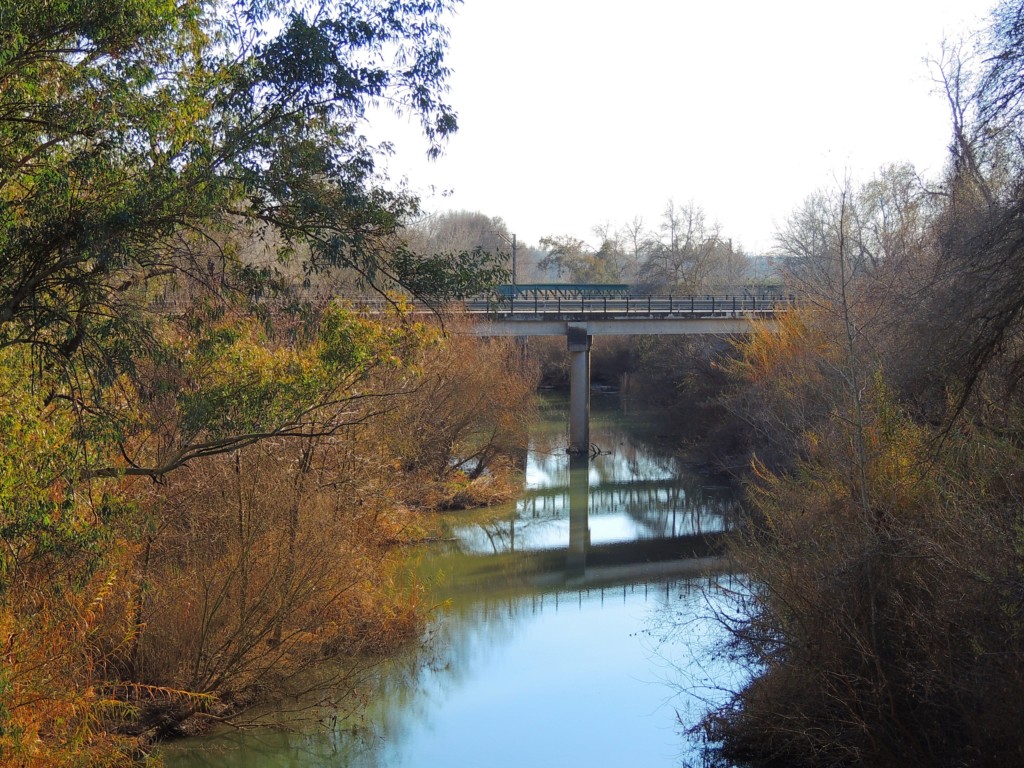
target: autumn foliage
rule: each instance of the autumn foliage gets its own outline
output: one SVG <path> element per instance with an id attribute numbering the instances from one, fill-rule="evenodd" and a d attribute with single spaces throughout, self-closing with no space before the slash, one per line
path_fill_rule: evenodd
<path id="1" fill-rule="evenodd" d="M 705 762 L 714 766 L 1004 766 L 1024 763 L 1022 687 L 1024 683 L 1024 567 L 1022 533 L 1024 394 L 1021 387 L 1021 241 L 1022 179 L 1019 153 L 1021 5 L 1004 2 L 994 16 L 1002 25 L 977 93 L 960 91 L 962 70 L 945 66 L 947 94 L 958 111 L 951 165 L 940 195 L 916 183 L 906 169 L 890 168 L 861 189 L 849 183 L 811 198 L 779 237 L 804 302 L 800 310 L 737 343 L 726 407 L 748 430 L 753 455 L 748 476 L 749 515 L 731 550 L 745 583 L 735 596 L 739 610 L 721 617 L 730 638 L 723 650 L 750 674 L 694 731 L 706 740 Z"/>
<path id="2" fill-rule="evenodd" d="M 251 703 L 289 691 L 293 680 L 329 660 L 344 661 L 334 679 L 336 703 L 344 712 L 358 705 L 358 660 L 371 659 L 418 634 L 427 607 L 405 566 L 401 546 L 426 535 L 425 509 L 504 498 L 512 491 L 535 386 L 512 344 L 489 345 L 404 318 L 371 319 L 330 304 L 303 326 L 280 321 L 273 334 L 243 315 L 190 328 L 187 319 L 165 330 L 168 348 L 179 351 L 119 385 L 103 425 L 33 391 L 26 360 L 10 350 L 0 358 L 6 425 L 2 458 L 4 548 L 0 620 L 5 640 L 0 706 L 0 747 L 6 763 L 28 765 L 117 764 L 137 756 L 137 737 L 163 737 L 225 718 L 240 718 Z"/>
<path id="3" fill-rule="evenodd" d="M 366 107 L 376 102 L 418 119 L 431 156 L 458 127 L 446 91 L 444 15 L 453 3 L 362 0 L 309 4 L 255 0 L 5 2 L 0 19 L 0 763 L 25 766 L 129 764 L 142 757 L 137 747 L 190 721 L 231 718 L 260 696 L 280 693 L 316 660 L 365 657 L 416 633 L 422 614 L 417 591 L 396 565 L 393 550 L 419 535 L 407 484 L 392 482 L 405 463 L 429 464 L 436 483 L 462 482 L 457 464 L 481 449 L 469 436 L 487 433 L 490 449 L 472 464 L 482 478 L 502 464 L 512 424 L 482 413 L 426 460 L 382 435 L 399 409 L 438 377 L 430 368 L 456 354 L 437 324 L 407 312 L 410 291 L 434 306 L 501 281 L 506 269 L 496 253 L 416 253 L 401 238 L 401 227 L 418 214 L 418 199 L 379 175 L 375 162 L 384 150 L 364 138 Z M 496 365 L 508 405 L 529 377 L 502 382 L 503 357 L 481 354 L 476 369 Z M 376 296 L 386 311 L 364 312 L 338 295 Z"/>

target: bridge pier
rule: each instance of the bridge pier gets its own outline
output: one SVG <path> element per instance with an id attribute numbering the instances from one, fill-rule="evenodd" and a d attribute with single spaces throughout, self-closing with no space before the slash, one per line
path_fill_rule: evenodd
<path id="1" fill-rule="evenodd" d="M 587 454 L 589 450 L 590 374 L 590 353 L 592 338 L 586 326 L 569 323 L 566 328 L 568 348 L 570 355 L 570 413 L 569 454 Z"/>

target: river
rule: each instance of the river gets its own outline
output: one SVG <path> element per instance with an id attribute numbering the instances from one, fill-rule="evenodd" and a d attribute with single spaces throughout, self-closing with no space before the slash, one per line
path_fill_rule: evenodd
<path id="1" fill-rule="evenodd" d="M 724 633 L 714 614 L 728 610 L 731 580 L 715 553 L 715 537 L 726 529 L 736 501 L 728 488 L 701 477 L 639 437 L 644 422 L 624 412 L 615 396 L 594 396 L 590 437 L 601 454 L 571 461 L 567 453 L 567 404 L 561 398 L 546 398 L 531 437 L 524 495 L 512 505 L 445 515 L 446 541 L 424 552 L 418 567 L 438 606 L 423 645 L 374 672 L 366 714 L 356 722 L 340 722 L 325 713 L 299 727 L 223 732 L 169 746 L 164 753 L 169 768 L 311 767 L 392 768 L 565 766 L 667 768 L 695 758 L 698 749 L 682 733 L 739 678 L 712 653 Z"/>

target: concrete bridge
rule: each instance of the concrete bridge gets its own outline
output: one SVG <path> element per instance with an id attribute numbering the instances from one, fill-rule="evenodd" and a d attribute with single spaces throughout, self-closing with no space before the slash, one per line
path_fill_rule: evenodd
<path id="1" fill-rule="evenodd" d="M 600 335 L 731 335 L 751 333 L 755 323 L 771 323 L 776 314 L 793 308 L 794 297 L 742 295 L 677 297 L 648 295 L 640 296 L 622 295 L 622 286 L 612 286 L 602 295 L 601 286 L 583 286 L 574 294 L 571 286 L 561 286 L 557 293 L 518 286 L 511 294 L 465 301 L 454 311 L 475 320 L 465 332 L 484 337 L 565 336 L 570 354 L 570 422 L 569 453 L 589 452 L 590 354 L 593 337 Z"/>

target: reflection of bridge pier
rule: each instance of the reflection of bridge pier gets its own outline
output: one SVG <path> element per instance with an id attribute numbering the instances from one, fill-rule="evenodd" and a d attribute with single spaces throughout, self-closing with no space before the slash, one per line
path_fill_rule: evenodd
<path id="1" fill-rule="evenodd" d="M 590 546 L 589 507 L 589 457 L 585 452 L 569 454 L 570 467 L 569 516 L 570 517 L 569 544 L 566 565 L 567 574 L 573 576 L 581 576 L 585 573 L 587 552 Z"/>

